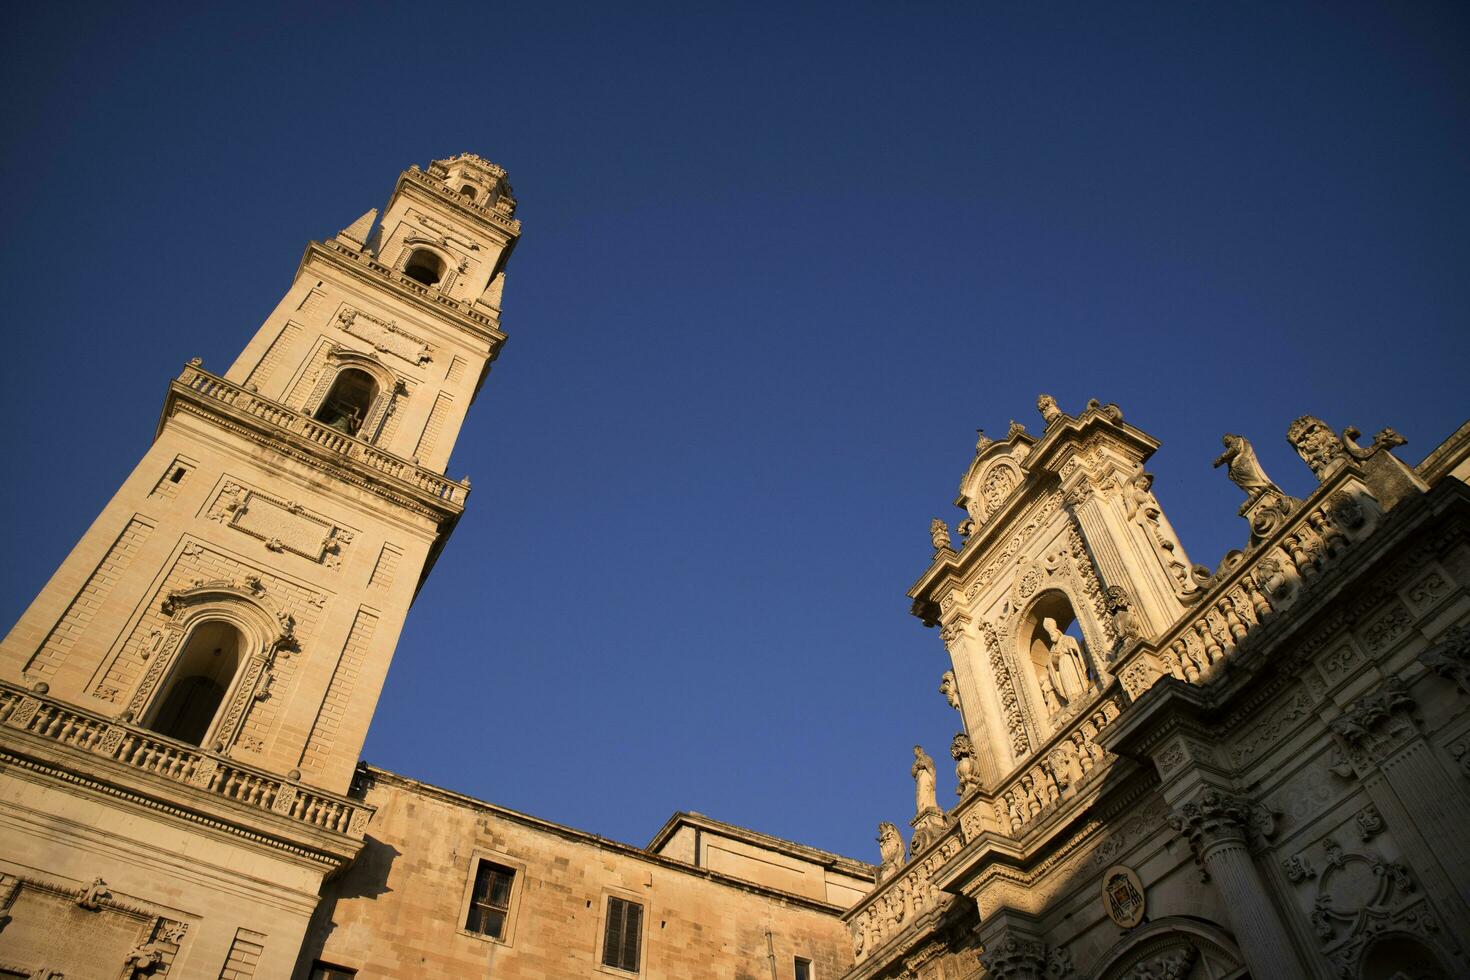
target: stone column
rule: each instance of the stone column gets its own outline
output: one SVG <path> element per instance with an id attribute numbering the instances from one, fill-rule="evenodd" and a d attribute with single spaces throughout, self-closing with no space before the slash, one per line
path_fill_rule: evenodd
<path id="1" fill-rule="evenodd" d="M 1009 737 L 1002 716 L 1002 709 L 995 692 L 998 685 L 986 680 L 988 672 L 982 664 L 983 659 L 982 644 L 969 619 L 961 614 L 949 620 L 941 629 L 941 636 L 949 653 L 958 689 L 961 715 L 966 733 L 970 738 L 975 759 L 983 787 L 993 787 L 1010 767 Z"/>
<path id="2" fill-rule="evenodd" d="M 1470 806 L 1452 774 L 1445 772 L 1411 714 L 1415 705 L 1403 681 L 1390 677 L 1372 692 L 1352 703 L 1330 726 L 1381 814 L 1403 813 L 1407 819 L 1389 824 L 1409 863 L 1432 893 L 1447 878 L 1457 891 L 1459 902 L 1470 902 L 1470 850 L 1465 831 L 1470 825 Z"/>
<path id="3" fill-rule="evenodd" d="M 1182 804 L 1171 817 L 1171 826 L 1187 839 L 1219 893 L 1227 917 L 1254 980 L 1294 980 L 1308 974 L 1302 968 L 1278 910 L 1250 855 L 1248 844 L 1253 809 L 1246 800 L 1206 787 L 1195 800 Z"/>

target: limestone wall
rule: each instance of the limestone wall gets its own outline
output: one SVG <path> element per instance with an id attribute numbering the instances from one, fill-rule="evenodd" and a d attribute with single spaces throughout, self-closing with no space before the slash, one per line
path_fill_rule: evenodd
<path id="1" fill-rule="evenodd" d="M 793 978 L 795 957 L 809 958 L 816 978 L 837 978 L 851 966 L 851 953 L 838 906 L 738 881 L 718 872 L 501 809 L 373 769 L 365 800 L 378 808 L 364 852 L 348 871 L 328 886 L 296 974 L 303 978 L 315 959 L 360 971 L 363 976 L 427 979 L 478 976 L 533 978 L 608 976 L 659 978 Z M 504 940 L 486 939 L 463 929 L 474 862 L 483 857 L 516 872 Z M 610 895 L 643 905 L 642 950 L 637 974 L 601 966 L 604 917 Z"/>

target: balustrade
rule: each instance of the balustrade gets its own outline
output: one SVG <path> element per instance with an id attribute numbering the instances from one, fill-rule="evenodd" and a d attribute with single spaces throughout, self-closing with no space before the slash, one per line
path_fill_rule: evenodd
<path id="1" fill-rule="evenodd" d="M 224 757 L 127 724 L 109 720 L 0 682 L 0 724 L 59 745 L 99 754 L 129 768 L 185 784 L 251 808 L 266 810 L 323 829 L 362 839 L 373 808 L 320 790 L 311 789 Z"/>
<path id="2" fill-rule="evenodd" d="M 369 468 L 404 482 L 441 500 L 463 506 L 469 492 L 468 483 L 451 480 L 292 410 L 276 402 L 263 398 L 190 364 L 180 376 L 179 383 L 199 395 L 229 406 L 302 438 L 333 453 L 349 458 Z"/>

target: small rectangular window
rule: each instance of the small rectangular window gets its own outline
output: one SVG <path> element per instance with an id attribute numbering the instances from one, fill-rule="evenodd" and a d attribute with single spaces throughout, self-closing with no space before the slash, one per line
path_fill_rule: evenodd
<path id="1" fill-rule="evenodd" d="M 317 961 L 313 965 L 309 980 L 355 980 L 357 974 L 356 970 L 335 966 Z"/>
<path id="2" fill-rule="evenodd" d="M 798 957 L 795 960 L 794 972 L 795 980 L 812 980 L 811 960 Z"/>
<path id="3" fill-rule="evenodd" d="M 503 940 L 506 920 L 509 908 L 511 888 L 515 872 L 511 869 L 481 859 L 478 865 L 465 927 L 467 931 Z"/>
<path id="4" fill-rule="evenodd" d="M 642 906 L 637 903 L 614 897 L 609 897 L 604 946 L 603 964 L 636 973 L 639 968 Z"/>

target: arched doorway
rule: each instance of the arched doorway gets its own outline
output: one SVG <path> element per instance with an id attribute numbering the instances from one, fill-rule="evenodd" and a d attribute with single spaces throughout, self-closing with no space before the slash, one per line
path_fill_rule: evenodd
<path id="1" fill-rule="evenodd" d="M 1094 980 L 1129 980 L 1141 976 L 1169 976 L 1184 980 L 1250 980 L 1243 958 L 1227 932 L 1212 923 L 1184 916 L 1167 916 L 1134 929 L 1099 959 L 1098 965 L 1088 976 Z"/>
<path id="2" fill-rule="evenodd" d="M 218 620 L 209 620 L 198 625 L 190 635 L 172 673 L 167 686 L 144 725 L 160 734 L 196 746 L 203 744 L 242 661 L 244 641 L 238 629 L 230 623 Z"/>

